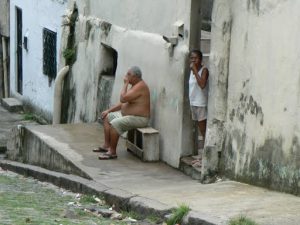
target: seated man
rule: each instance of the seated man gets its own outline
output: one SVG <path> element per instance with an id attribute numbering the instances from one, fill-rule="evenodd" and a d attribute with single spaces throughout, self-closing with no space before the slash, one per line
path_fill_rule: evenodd
<path id="1" fill-rule="evenodd" d="M 120 135 L 126 131 L 136 128 L 145 127 L 148 125 L 150 114 L 150 93 L 149 89 L 147 85 L 142 79 L 142 73 L 139 67 L 133 66 L 128 71 L 124 78 L 124 83 L 121 91 L 120 98 L 120 103 L 101 113 L 101 117 L 104 122 L 104 126 L 105 142 L 103 146 L 97 149 L 92 150 L 95 152 L 105 152 L 99 156 L 99 160 L 109 159 L 113 159 L 117 158 L 116 149 L 119 138 Z M 128 89 L 129 84 L 132 86 Z"/>

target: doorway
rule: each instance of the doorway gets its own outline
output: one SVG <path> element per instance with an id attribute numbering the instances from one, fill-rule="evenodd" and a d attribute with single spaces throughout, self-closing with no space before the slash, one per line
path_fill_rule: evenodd
<path id="1" fill-rule="evenodd" d="M 16 52 L 16 72 L 17 92 L 22 95 L 23 93 L 23 65 L 22 67 L 23 59 L 22 54 L 23 50 L 22 45 L 22 11 L 21 9 L 16 7 L 16 47 L 17 45 Z"/>

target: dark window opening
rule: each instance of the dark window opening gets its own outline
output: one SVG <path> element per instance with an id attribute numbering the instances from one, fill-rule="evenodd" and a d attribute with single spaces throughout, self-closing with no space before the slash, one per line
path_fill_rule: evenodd
<path id="1" fill-rule="evenodd" d="M 43 73 L 49 77 L 49 82 L 51 82 L 56 77 L 57 69 L 56 54 L 57 56 L 56 49 L 57 36 L 56 32 L 54 32 L 48 29 L 44 28 L 43 31 Z"/>
<path id="2" fill-rule="evenodd" d="M 100 74 L 101 75 L 110 75 L 115 76 L 116 71 L 117 67 L 118 54 L 116 50 L 109 46 L 103 43 L 101 43 L 103 47 L 102 49 L 103 55 L 103 69 Z"/>

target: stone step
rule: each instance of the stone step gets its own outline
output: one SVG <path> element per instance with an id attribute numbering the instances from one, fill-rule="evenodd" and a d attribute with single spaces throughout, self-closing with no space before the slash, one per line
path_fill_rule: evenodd
<path id="1" fill-rule="evenodd" d="M 1 105 L 6 109 L 11 112 L 18 112 L 23 111 L 23 106 L 22 101 L 21 103 L 18 99 L 12 98 L 2 98 L 1 101 Z"/>
<path id="2" fill-rule="evenodd" d="M 197 165 L 198 166 L 193 166 L 192 163 L 195 159 L 195 157 L 189 156 L 187 157 L 185 157 L 181 158 L 180 163 L 180 167 L 179 167 L 181 171 L 185 174 L 189 176 L 193 179 L 197 180 L 201 180 L 201 166 Z"/>

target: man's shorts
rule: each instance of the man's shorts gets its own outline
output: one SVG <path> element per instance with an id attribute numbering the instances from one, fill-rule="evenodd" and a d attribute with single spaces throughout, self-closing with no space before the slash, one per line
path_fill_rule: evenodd
<path id="1" fill-rule="evenodd" d="M 108 120 L 111 125 L 115 128 L 119 135 L 129 130 L 131 130 L 137 128 L 147 127 L 148 125 L 149 119 L 148 117 L 134 116 L 130 115 L 124 116 L 123 117 L 120 111 L 116 111 L 118 112 L 112 112 L 108 114 Z"/>
<path id="2" fill-rule="evenodd" d="M 192 121 L 193 120 L 198 121 L 202 121 L 207 119 L 207 107 L 191 106 Z"/>

